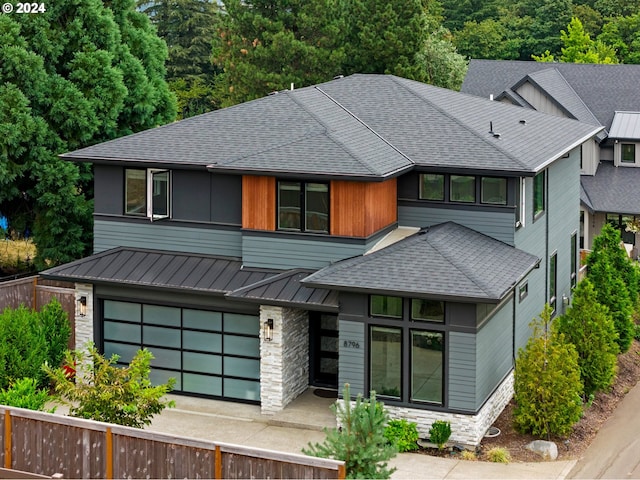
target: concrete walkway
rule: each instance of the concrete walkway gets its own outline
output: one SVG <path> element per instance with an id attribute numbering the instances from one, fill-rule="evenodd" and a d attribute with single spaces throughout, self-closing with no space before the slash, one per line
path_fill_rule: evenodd
<path id="1" fill-rule="evenodd" d="M 321 442 L 326 438 L 322 428 L 335 426 L 335 419 L 329 407 L 336 399 L 318 396 L 311 388 L 297 399 L 283 411 L 271 416 L 262 415 L 258 406 L 178 396 L 169 396 L 177 403 L 175 408 L 167 409 L 153 419 L 153 423 L 145 429 L 181 436 L 222 442 L 299 454 L 310 443 Z M 396 479 L 565 479 L 576 462 L 570 461 L 501 464 L 441 458 L 411 453 L 405 453 L 397 456 L 389 463 L 398 469 L 391 478 Z"/>

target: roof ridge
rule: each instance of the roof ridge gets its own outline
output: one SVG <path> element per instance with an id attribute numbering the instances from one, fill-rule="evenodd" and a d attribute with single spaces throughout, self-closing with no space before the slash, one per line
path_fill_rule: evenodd
<path id="1" fill-rule="evenodd" d="M 457 118 L 451 115 L 445 110 L 436 105 L 431 101 L 426 99 L 410 88 L 403 82 L 401 82 L 399 77 L 392 75 L 389 77 L 397 84 L 419 99 L 423 102 L 428 104 L 445 116 L 453 121 L 474 136 L 486 144 L 494 148 L 512 160 L 521 167 L 526 170 L 530 170 L 530 167 L 506 151 L 498 145 L 491 142 L 479 134 Z M 481 98 L 460 92 L 457 93 L 476 99 Z"/>
<path id="2" fill-rule="evenodd" d="M 389 141 L 377 132 L 365 122 L 352 112 L 334 98 L 317 85 L 312 88 L 318 91 L 331 101 L 377 137 L 378 138 L 403 157 L 413 165 L 417 164 L 411 159 L 411 158 L 399 149 Z M 407 167 L 401 167 L 396 169 L 396 171 L 402 170 Z M 337 143 L 342 143 L 335 140 L 333 140 Z"/>

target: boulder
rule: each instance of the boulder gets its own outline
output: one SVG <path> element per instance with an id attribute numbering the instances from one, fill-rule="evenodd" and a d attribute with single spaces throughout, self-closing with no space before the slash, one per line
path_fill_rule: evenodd
<path id="1" fill-rule="evenodd" d="M 553 442 L 541 440 L 535 440 L 528 444 L 525 448 L 539 455 L 546 460 L 556 460 L 558 456 L 558 450 L 557 445 Z"/>

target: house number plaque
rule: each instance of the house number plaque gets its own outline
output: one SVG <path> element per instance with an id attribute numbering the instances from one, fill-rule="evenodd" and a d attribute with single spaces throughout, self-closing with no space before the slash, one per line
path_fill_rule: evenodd
<path id="1" fill-rule="evenodd" d="M 358 341 L 346 340 L 344 340 L 343 345 L 344 348 L 348 348 L 359 349 L 360 347 L 360 345 Z"/>

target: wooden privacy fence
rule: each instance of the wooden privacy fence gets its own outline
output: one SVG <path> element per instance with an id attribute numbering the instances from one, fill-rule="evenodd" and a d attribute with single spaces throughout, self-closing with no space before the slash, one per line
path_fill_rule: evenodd
<path id="1" fill-rule="evenodd" d="M 344 462 L 295 454 L 290 454 L 156 433 L 134 428 L 16 408 L 0 406 L 0 413 L 4 419 L 0 428 L 2 446 L 0 460 L 5 469 L 12 469 L 42 475 L 60 474 L 63 478 L 222 478 L 237 479 L 260 478 L 284 478 L 343 479 L 345 475 Z"/>

